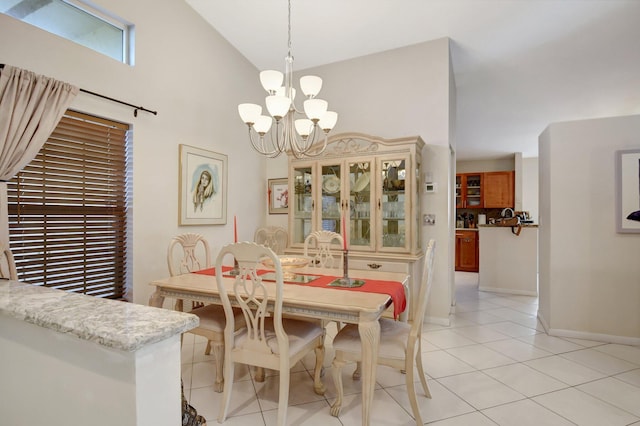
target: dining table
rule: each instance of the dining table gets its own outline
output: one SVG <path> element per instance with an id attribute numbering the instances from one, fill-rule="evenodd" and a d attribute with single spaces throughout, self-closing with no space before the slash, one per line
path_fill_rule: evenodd
<path id="1" fill-rule="evenodd" d="M 307 266 L 294 270 L 297 275 L 316 277 L 302 283 L 284 282 L 282 309 L 284 313 L 306 318 L 357 324 L 360 335 L 362 347 L 361 379 L 362 385 L 362 426 L 370 425 L 370 414 L 376 380 L 376 372 L 380 335 L 379 317 L 396 301 L 395 313 L 405 308 L 406 302 L 404 291 L 408 286 L 409 274 L 376 270 L 349 270 L 349 277 L 354 280 L 362 280 L 365 284 L 361 287 L 347 288 L 333 286 L 331 277 L 342 277 L 342 269 L 335 269 Z M 221 304 L 216 278 L 210 270 L 168 277 L 151 281 L 150 285 L 156 288 L 150 297 L 149 305 L 162 308 L 165 298 L 213 304 Z M 223 273 L 223 283 L 231 295 L 235 277 Z M 385 286 L 396 289 L 394 293 L 378 289 Z M 328 283 L 325 285 L 311 285 L 316 280 Z M 400 300 L 398 303 L 398 293 L 402 293 Z M 266 285 L 276 285 L 267 281 Z"/>

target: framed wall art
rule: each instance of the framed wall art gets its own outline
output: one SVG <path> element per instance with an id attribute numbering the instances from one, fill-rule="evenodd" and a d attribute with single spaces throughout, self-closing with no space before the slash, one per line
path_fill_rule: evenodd
<path id="1" fill-rule="evenodd" d="M 187 145 L 179 144 L 179 225 L 211 225 L 226 224 L 227 218 L 227 159 L 226 155 Z"/>
<path id="2" fill-rule="evenodd" d="M 276 179 L 268 179 L 269 197 L 269 214 L 287 214 L 288 212 L 289 195 L 287 178 L 280 178 Z"/>
<path id="3" fill-rule="evenodd" d="M 627 150 L 617 151 L 616 156 L 616 192 L 617 204 L 616 213 L 617 217 L 616 221 L 618 233 L 640 233 L 640 149 Z"/>

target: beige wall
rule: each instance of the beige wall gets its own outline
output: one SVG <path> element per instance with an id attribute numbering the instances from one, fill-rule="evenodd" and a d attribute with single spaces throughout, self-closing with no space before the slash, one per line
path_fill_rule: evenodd
<path id="1" fill-rule="evenodd" d="M 147 282 L 167 275 L 166 248 L 171 237 L 182 232 L 204 233 L 215 253 L 233 238 L 233 215 L 238 214 L 239 239 L 253 239 L 253 231 L 265 216 L 266 204 L 265 160 L 251 152 L 246 141 L 246 128 L 237 116 L 237 104 L 247 99 L 263 97 L 261 91 L 245 82 L 257 79 L 257 70 L 182 1 L 118 0 L 96 0 L 97 4 L 136 24 L 136 65 L 131 67 L 4 15 L 0 15 L 0 61 L 69 82 L 83 88 L 159 111 L 157 116 L 141 112 L 134 119 L 132 109 L 84 94 L 79 95 L 72 108 L 132 124 L 134 133 L 133 258 L 133 301 L 146 304 L 151 290 Z M 187 144 L 228 155 L 229 175 L 228 221 L 226 225 L 178 227 L 178 144 Z"/>
<path id="2" fill-rule="evenodd" d="M 515 160 L 513 155 L 508 158 L 485 160 L 476 160 L 456 161 L 456 173 L 492 172 L 493 171 L 508 171 L 515 170 Z"/>
<path id="3" fill-rule="evenodd" d="M 550 124 L 539 138 L 540 202 L 540 297 L 539 316 L 551 334 L 640 345 L 640 262 L 638 262 L 640 234 L 621 234 L 616 232 L 615 211 L 615 151 L 639 147 L 640 115 Z"/>
<path id="4" fill-rule="evenodd" d="M 436 224 L 432 226 L 423 226 L 423 240 L 425 244 L 433 237 L 436 242 L 436 262 L 434 268 L 433 286 L 427 310 L 427 322 L 448 325 L 449 315 L 452 306 L 455 302 L 454 298 L 455 240 L 452 207 L 455 212 L 451 186 L 446 181 L 450 178 L 451 152 L 448 146 L 430 145 L 425 148 L 423 163 L 423 168 L 433 174 L 433 180 L 438 186 L 437 191 L 433 193 L 422 194 L 423 214 L 435 214 Z"/>
<path id="5" fill-rule="evenodd" d="M 551 168 L 554 158 L 551 157 L 551 152 L 550 133 L 548 128 L 539 136 L 539 173 L 538 177 L 539 199 L 539 212 L 538 259 L 539 276 L 538 283 L 539 299 L 538 318 L 549 323 L 554 319 L 551 310 L 551 230 L 551 222 L 545 225 L 546 220 L 543 218 L 550 218 L 551 210 L 551 203 L 550 199 L 551 189 Z"/>

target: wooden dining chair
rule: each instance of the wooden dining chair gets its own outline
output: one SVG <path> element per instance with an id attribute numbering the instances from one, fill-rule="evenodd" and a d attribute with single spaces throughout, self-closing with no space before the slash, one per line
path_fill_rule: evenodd
<path id="1" fill-rule="evenodd" d="M 276 226 L 268 226 L 266 227 L 262 227 L 257 229 L 254 235 L 254 242 L 271 248 L 276 254 L 280 255 L 284 254 L 284 250 L 286 249 L 288 241 L 288 233 L 284 228 Z"/>
<path id="2" fill-rule="evenodd" d="M 284 426 L 286 421 L 290 381 L 290 369 L 307 354 L 315 350 L 316 360 L 314 378 L 314 391 L 322 396 L 326 390 L 319 377 L 324 356 L 324 330 L 318 323 L 314 322 L 283 318 L 282 312 L 284 283 L 282 267 L 278 256 L 270 248 L 251 242 L 238 242 L 223 247 L 216 261 L 216 278 L 220 296 L 227 318 L 225 330 L 225 354 L 224 377 L 233 377 L 236 363 L 271 369 L 279 371 L 279 393 L 277 425 Z M 238 264 L 240 272 L 235 278 L 232 286 L 227 285 L 229 278 L 222 278 L 222 266 L 226 257 L 234 257 Z M 225 380 L 218 421 L 223 423 L 227 416 L 232 390 L 233 380 Z M 268 257 L 275 267 L 275 282 L 263 281 L 257 270 L 263 268 L 261 260 Z M 231 300 L 240 307 L 246 319 L 246 327 L 236 333 L 234 325 L 235 317 L 232 309 Z"/>
<path id="3" fill-rule="evenodd" d="M 421 339 L 423 322 L 429 295 L 431 290 L 433 271 L 433 261 L 435 250 L 435 242 L 432 238 L 429 242 L 425 256 L 422 277 L 418 297 L 419 304 L 412 324 L 385 318 L 380 318 L 380 338 L 378 358 L 378 364 L 387 366 L 405 371 L 406 385 L 411 406 L 417 425 L 423 425 L 417 401 L 414 381 L 415 377 L 414 365 L 415 365 L 426 397 L 431 398 L 422 363 Z M 335 356 L 332 364 L 334 381 L 337 392 L 336 400 L 331 408 L 331 414 L 337 417 L 340 412 L 344 393 L 342 381 L 342 368 L 348 362 L 358 362 L 362 361 L 361 348 L 361 343 L 357 325 L 349 324 L 340 330 L 333 340 L 333 347 L 335 351 Z"/>
<path id="4" fill-rule="evenodd" d="M 344 240 L 342 235 L 333 231 L 319 230 L 311 233 L 305 238 L 304 245 L 304 256 L 311 257 L 311 261 L 309 266 L 338 269 L 343 268 L 344 254 L 343 250 L 344 244 Z M 342 328 L 343 324 L 336 321 L 335 323 L 338 330 Z M 330 322 L 322 320 L 321 324 L 326 327 Z"/>
<path id="5" fill-rule="evenodd" d="M 196 315 L 200 318 L 199 326 L 188 331 L 190 333 L 207 338 L 205 354 L 210 355 L 212 348 L 215 361 L 216 377 L 213 388 L 217 392 L 222 392 L 224 381 L 223 377 L 224 349 L 224 331 L 226 324 L 226 318 L 222 305 L 197 305 L 192 307 L 191 313 Z M 167 255 L 167 259 L 170 275 L 174 276 L 193 272 L 211 267 L 210 245 L 202 235 L 194 233 L 186 233 L 174 237 L 169 244 Z M 238 316 L 235 322 L 235 327 L 240 328 L 244 326 L 244 319 L 239 311 L 235 311 Z M 177 299 L 175 306 L 176 310 L 183 311 L 183 300 Z"/>
<path id="6" fill-rule="evenodd" d="M 304 255 L 312 258 L 310 266 L 329 268 L 342 268 L 344 255 L 342 250 L 344 242 L 342 235 L 332 231 L 321 230 L 312 232 L 305 238 L 304 245 Z"/>
<path id="7" fill-rule="evenodd" d="M 0 278 L 12 280 L 18 280 L 17 272 L 13 255 L 9 247 L 5 247 L 4 245 L 0 244 Z"/>

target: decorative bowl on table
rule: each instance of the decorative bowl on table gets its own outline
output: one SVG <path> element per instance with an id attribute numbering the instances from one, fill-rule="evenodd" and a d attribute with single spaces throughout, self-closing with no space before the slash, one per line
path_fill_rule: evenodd
<path id="1" fill-rule="evenodd" d="M 281 255 L 277 257 L 279 257 L 282 269 L 283 269 L 283 278 L 286 280 L 292 280 L 296 278 L 296 275 L 293 270 L 307 266 L 311 262 L 311 258 L 307 256 L 285 255 Z M 271 258 L 264 257 L 261 261 L 264 266 L 270 269 L 274 269 L 274 265 Z"/>

